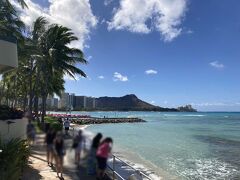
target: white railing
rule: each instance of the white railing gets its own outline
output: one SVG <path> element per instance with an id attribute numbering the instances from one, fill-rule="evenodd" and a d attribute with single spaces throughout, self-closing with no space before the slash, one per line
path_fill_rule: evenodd
<path id="1" fill-rule="evenodd" d="M 128 163 L 124 161 L 118 157 L 112 154 L 112 166 L 109 166 L 108 164 L 108 169 L 111 171 L 112 177 L 113 180 L 117 179 L 126 180 L 128 179 L 123 178 L 116 170 L 116 160 L 117 160 L 129 167 L 134 171 L 132 172 L 140 176 L 142 180 L 143 178 L 145 179 L 152 180 L 152 178 L 151 178 L 142 172 L 138 170 L 132 166 Z"/>

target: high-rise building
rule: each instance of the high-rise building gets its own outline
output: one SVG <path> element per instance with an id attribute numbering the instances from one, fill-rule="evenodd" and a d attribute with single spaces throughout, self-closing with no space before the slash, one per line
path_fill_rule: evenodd
<path id="1" fill-rule="evenodd" d="M 46 105 L 48 109 L 54 108 L 54 109 L 58 108 L 58 99 L 53 97 L 54 96 L 48 96 L 46 101 Z"/>
<path id="2" fill-rule="evenodd" d="M 94 97 L 80 96 L 75 96 L 75 94 L 71 94 L 63 92 L 61 95 L 61 97 L 58 103 L 58 108 L 68 110 L 74 110 L 72 109 L 79 110 L 85 108 L 90 109 L 94 109 L 96 106 L 96 101 Z"/>
<path id="3" fill-rule="evenodd" d="M 55 108 L 58 108 L 58 98 L 53 98 L 52 102 L 52 106 Z"/>
<path id="4" fill-rule="evenodd" d="M 73 93 L 69 95 L 69 101 L 68 108 L 72 110 L 73 110 L 74 107 L 76 103 L 75 101 L 75 97 L 76 97 L 74 93 Z"/>
<path id="5" fill-rule="evenodd" d="M 62 92 L 61 95 L 58 105 L 58 108 L 62 109 L 66 109 L 69 108 L 69 93 Z"/>
<path id="6" fill-rule="evenodd" d="M 75 101 L 74 108 L 77 109 L 81 109 L 86 107 L 86 98 L 88 97 L 84 96 L 75 96 Z"/>

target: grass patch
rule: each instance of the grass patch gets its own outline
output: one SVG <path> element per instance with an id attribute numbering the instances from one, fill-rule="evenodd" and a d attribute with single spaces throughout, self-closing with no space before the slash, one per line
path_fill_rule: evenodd
<path id="1" fill-rule="evenodd" d="M 50 127 L 51 127 L 56 131 L 62 131 L 63 127 L 63 124 L 59 122 L 58 123 L 58 119 L 54 117 L 46 116 L 45 117 L 45 123 L 49 123 Z"/>

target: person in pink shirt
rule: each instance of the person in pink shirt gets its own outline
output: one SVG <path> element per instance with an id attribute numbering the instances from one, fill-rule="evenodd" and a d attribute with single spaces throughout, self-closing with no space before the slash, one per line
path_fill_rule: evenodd
<path id="1" fill-rule="evenodd" d="M 96 156 L 97 158 L 98 166 L 97 179 L 101 180 L 104 177 L 106 168 L 107 168 L 107 160 L 110 154 L 112 147 L 113 142 L 112 138 L 106 137 L 108 138 L 105 138 L 99 146 L 97 150 Z"/>

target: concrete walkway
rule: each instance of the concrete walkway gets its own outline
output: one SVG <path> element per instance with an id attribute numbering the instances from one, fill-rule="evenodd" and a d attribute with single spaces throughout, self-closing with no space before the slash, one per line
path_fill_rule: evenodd
<path id="1" fill-rule="evenodd" d="M 36 140 L 35 145 L 34 144 L 31 148 L 31 154 L 29 160 L 29 165 L 24 171 L 23 175 L 22 180 L 37 180 L 41 179 L 48 180 L 54 180 L 58 179 L 56 171 L 54 167 L 52 168 L 47 165 L 46 156 L 46 148 L 44 144 L 44 142 L 45 134 L 39 134 L 36 136 Z M 63 176 L 65 180 L 94 180 L 97 178 L 94 176 L 88 176 L 86 172 L 86 161 L 87 154 L 85 153 L 81 153 L 83 154 L 83 158 L 80 165 L 80 166 L 79 170 L 74 163 L 74 151 L 71 147 L 72 143 L 72 141 L 71 137 L 64 139 L 64 141 L 66 150 L 66 154 L 64 158 L 64 165 Z"/>

